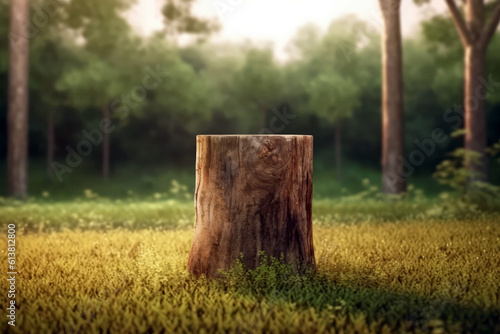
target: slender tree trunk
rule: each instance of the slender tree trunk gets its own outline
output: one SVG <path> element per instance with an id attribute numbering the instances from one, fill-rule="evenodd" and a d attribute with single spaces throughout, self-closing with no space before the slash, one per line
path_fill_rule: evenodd
<path id="1" fill-rule="evenodd" d="M 382 52 L 383 58 L 382 62 L 383 88 L 382 93 L 383 97 L 382 108 L 382 182 L 384 192 L 390 194 L 398 194 L 406 192 L 406 180 L 403 168 L 404 140 L 403 107 L 402 53 L 400 23 L 400 0 L 379 0 L 384 20 L 384 27 L 382 47 Z"/>
<path id="2" fill-rule="evenodd" d="M 110 137 L 109 132 L 105 131 L 103 133 L 102 162 L 102 176 L 103 180 L 108 180 L 109 178 L 110 162 Z M 110 119 L 110 111 L 108 106 L 107 104 L 102 108 L 103 114 L 103 119 Z"/>
<path id="3" fill-rule="evenodd" d="M 51 175 L 52 171 L 52 164 L 54 160 L 55 142 L 54 116 L 52 111 L 51 109 L 48 113 L 47 124 L 47 155 L 46 159 L 47 167 L 47 175 Z"/>
<path id="4" fill-rule="evenodd" d="M 484 105 L 484 99 L 478 98 L 477 93 L 480 88 L 481 92 L 485 89 L 479 79 L 484 77 L 484 51 L 475 46 L 470 46 L 465 49 L 464 70 L 464 75 L 465 79 L 464 86 L 464 94 L 465 98 L 464 105 L 465 131 L 466 129 L 465 140 L 465 149 L 468 151 L 480 152 L 481 158 L 479 162 L 475 162 L 468 158 L 466 160 L 467 169 L 472 173 L 469 182 L 482 181 L 487 181 L 488 165 L 487 155 L 484 153 L 487 146 L 487 133 L 486 113 Z"/>
<path id="5" fill-rule="evenodd" d="M 339 183 L 339 185 L 342 181 L 341 175 L 342 176 L 341 170 L 342 164 L 342 152 L 341 131 L 341 122 L 339 119 L 336 123 L 335 128 L 335 148 L 336 170 L 336 178 Z"/>
<path id="6" fill-rule="evenodd" d="M 488 94 L 488 88 L 484 84 L 485 53 L 490 42 L 495 33 L 500 20 L 500 3 L 497 4 L 491 15 L 489 22 L 486 24 L 484 12 L 484 0 L 463 0 L 464 18 L 454 0 L 445 0 L 464 49 L 464 106 L 465 128 L 466 132 L 464 146 L 467 151 L 479 153 L 480 158 L 479 163 L 467 156 L 466 167 L 472 175 L 469 179 L 469 184 L 478 181 L 487 181 L 488 174 L 487 158 L 485 150 L 487 145 L 487 127 L 485 106 L 484 102 Z"/>
<path id="7" fill-rule="evenodd" d="M 197 136 L 197 148 L 194 238 L 188 262 L 188 269 L 192 274 L 213 277 L 217 276 L 217 269 L 228 270 L 243 254 L 243 261 L 247 268 L 254 268 L 259 265 L 261 250 L 269 256 L 279 258 L 282 254 L 286 262 L 294 265 L 300 270 L 303 266 L 315 269 L 312 228 L 312 204 L 313 140 L 312 136 L 293 135 L 242 135 L 208 136 Z"/>
<path id="8" fill-rule="evenodd" d="M 7 192 L 9 196 L 23 198 L 27 197 L 28 142 L 28 89 L 29 67 L 29 35 L 28 31 L 29 23 L 29 0 L 11 0 L 10 22 L 9 47 L 9 95 L 7 121 L 7 136 L 8 140 L 7 151 Z"/>
<path id="9" fill-rule="evenodd" d="M 466 165 L 468 169 L 472 174 L 470 178 L 469 182 L 482 181 L 487 181 L 487 157 L 485 151 L 487 145 L 486 120 L 486 115 L 484 99 L 479 96 L 485 88 L 480 91 L 482 84 L 479 79 L 484 78 L 485 48 L 479 43 L 484 24 L 484 7 L 483 0 L 467 0 L 464 5 L 464 11 L 466 23 L 470 36 L 470 44 L 464 47 L 464 108 L 465 128 L 466 132 L 464 145 L 466 150 L 478 152 L 482 155 L 479 163 L 466 159 Z"/>

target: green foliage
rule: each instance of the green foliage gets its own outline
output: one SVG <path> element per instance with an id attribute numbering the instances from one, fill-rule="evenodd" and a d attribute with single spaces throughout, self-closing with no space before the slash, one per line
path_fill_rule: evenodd
<path id="1" fill-rule="evenodd" d="M 456 190 L 460 196 L 457 200 L 454 196 L 444 203 L 443 207 L 450 211 L 472 211 L 476 210 L 485 211 L 494 211 L 500 209 L 500 187 L 486 182 L 474 182 L 471 186 L 467 180 L 480 174 L 468 170 L 466 166 L 468 163 L 481 164 L 481 159 L 482 155 L 478 152 L 458 148 L 449 154 L 450 158 L 441 162 L 436 168 L 434 176 L 440 183 L 447 185 Z M 500 151 L 500 142 L 487 149 L 488 153 L 493 156 L 497 155 Z M 463 135 L 464 131 L 458 130 L 451 135 L 458 136 Z"/>
<path id="2" fill-rule="evenodd" d="M 245 61 L 242 67 L 237 70 L 232 78 L 233 92 L 241 105 L 238 109 L 232 111 L 232 115 L 238 116 L 248 124 L 245 130 L 250 130 L 258 133 L 262 128 L 270 126 L 266 122 L 268 112 L 282 103 L 282 92 L 284 84 L 283 77 L 283 73 L 280 68 L 276 66 L 271 49 L 249 48 L 245 53 Z M 236 114 L 239 110 L 242 114 Z"/>
<path id="3" fill-rule="evenodd" d="M 355 107 L 359 106 L 359 94 L 360 90 L 357 86 L 351 79 L 343 77 L 336 73 L 325 73 L 320 75 L 310 82 L 307 88 L 310 98 L 310 107 L 314 113 L 332 123 L 338 120 L 350 117 Z"/>
<path id="4" fill-rule="evenodd" d="M 294 83 L 289 94 L 297 93 L 302 91 L 307 102 L 302 107 L 303 111 L 317 116 L 331 123 L 351 117 L 356 107 L 360 105 L 359 101 L 363 86 L 367 84 L 368 74 L 365 67 L 359 65 L 363 54 L 369 50 L 374 40 L 374 36 L 366 33 L 365 24 L 354 16 L 345 16 L 331 23 L 327 31 L 322 33 L 316 26 L 306 26 L 298 31 L 291 43 L 290 48 L 294 55 L 301 58 L 296 67 L 290 68 L 296 73 L 291 73 L 301 84 Z"/>
<path id="5" fill-rule="evenodd" d="M 282 253 L 279 258 L 266 255 L 264 251 L 260 251 L 258 255 L 259 265 L 254 269 L 250 269 L 245 266 L 244 262 L 243 253 L 229 270 L 225 271 L 219 269 L 218 272 L 223 278 L 224 284 L 228 286 L 231 290 L 236 293 L 248 294 L 254 296 L 259 296 L 271 294 L 275 295 L 289 289 L 300 288 L 300 284 L 312 278 L 313 272 L 311 268 L 296 268 L 294 265 L 286 263 Z"/>
<path id="6" fill-rule="evenodd" d="M 161 12 L 164 15 L 165 31 L 168 35 L 175 35 L 184 33 L 195 34 L 199 34 L 207 36 L 211 33 L 219 30 L 220 26 L 215 22 L 208 20 L 197 18 L 192 12 L 193 0 L 166 0 Z"/>
<path id="7" fill-rule="evenodd" d="M 500 139 L 499 141 L 495 143 L 490 147 L 487 149 L 487 153 L 491 156 L 494 157 L 500 154 Z M 498 161 L 500 162 L 500 157 Z"/>
<path id="8" fill-rule="evenodd" d="M 127 44 L 132 36 L 132 29 L 122 14 L 126 10 L 131 7 L 136 0 L 111 0 L 107 1 L 91 0 L 72 0 L 65 6 L 63 15 L 66 28 L 70 28 L 77 37 L 81 37 L 85 41 L 84 45 L 84 49 L 89 52 L 102 58 L 109 59 L 117 56 L 123 44 Z"/>
<path id="9" fill-rule="evenodd" d="M 450 159 L 445 160 L 438 165 L 434 174 L 434 177 L 442 184 L 448 185 L 459 192 L 466 195 L 468 182 L 470 178 L 479 176 L 478 174 L 467 169 L 466 165 L 468 161 L 475 164 L 481 164 L 481 155 L 479 152 L 467 150 L 462 148 L 459 148 L 450 153 L 449 152 Z"/>
<path id="10" fill-rule="evenodd" d="M 451 18 L 447 12 L 445 15 L 437 15 L 430 18 L 430 19 L 421 23 L 423 36 L 429 42 L 427 49 L 434 57 L 438 61 L 440 66 L 447 68 L 451 65 L 462 60 L 463 56 L 463 48 Z"/>
<path id="11" fill-rule="evenodd" d="M 87 56 L 93 60 L 87 62 L 81 67 L 71 69 L 62 74 L 56 85 L 56 89 L 66 93 L 70 96 L 73 106 L 81 108 L 89 107 L 95 107 L 102 108 L 114 98 L 127 88 L 123 87 L 123 82 L 120 78 L 121 70 L 108 64 L 102 61 L 94 55 L 90 54 Z"/>
<path id="12" fill-rule="evenodd" d="M 113 179 L 118 165 L 133 166 L 140 170 L 153 165 L 165 167 L 165 163 L 191 167 L 195 144 L 194 135 L 198 133 L 255 133 L 274 124 L 280 133 L 307 133 L 315 136 L 315 156 L 324 152 L 331 156 L 333 124 L 341 120 L 344 158 L 364 167 L 360 177 L 345 167 L 342 185 L 327 179 L 317 186 L 325 196 L 345 194 L 340 190 L 348 184 L 348 195 L 355 191 L 365 174 L 381 179 L 374 171 L 379 169 L 381 128 L 381 72 L 380 37 L 372 22 L 366 22 L 353 16 L 346 16 L 333 21 L 326 30 L 310 24 L 298 31 L 289 44 L 292 57 L 287 63 L 276 60 L 270 47 L 244 41 L 240 43 L 194 42 L 182 47 L 177 39 L 186 32 L 201 31 L 213 23 L 194 17 L 193 2 L 184 0 L 164 1 L 165 30 L 146 38 L 137 34 L 126 18 L 134 0 L 72 0 L 59 2 L 62 6 L 30 40 L 30 164 L 46 158 L 47 116 L 53 117 L 55 125 L 55 160 L 64 163 L 68 145 L 74 149 L 83 138 L 82 131 L 98 127 L 104 105 L 111 104 L 116 111 L 112 116 L 115 127 L 111 139 L 111 165 Z M 405 127 L 407 148 L 417 139 L 427 137 L 437 126 L 446 132 L 462 119 L 458 113 L 445 114 L 450 121 L 443 121 L 444 112 L 462 101 L 462 78 L 463 66 L 460 54 L 455 55 L 458 40 L 451 20 L 445 16 L 430 22 L 429 35 L 406 38 L 404 44 Z M 6 117 L 8 49 L 8 38 L 0 39 L 0 119 Z M 498 140 L 498 91 L 492 83 L 487 105 L 489 140 Z M 136 100 L 130 97 L 147 76 L 147 66 L 169 73 L 159 86 L 138 98 L 140 91 L 135 91 Z M 450 141 L 436 146 L 436 151 L 416 172 L 420 187 L 420 175 L 428 175 L 454 143 Z M 499 73 L 497 57 L 500 51 L 500 39 L 495 37 L 488 49 L 486 73 Z M 8 36 L 9 1 L 1 0 L 0 5 L 0 34 Z M 83 161 L 97 176 L 97 166 L 101 161 L 101 146 L 97 145 L 94 152 Z M 284 104 L 294 117 L 284 128 L 275 118 L 274 108 L 281 110 Z M 52 0 L 32 0 L 32 20 L 40 4 L 52 3 Z M 0 131 L 0 152 L 5 156 L 6 131 Z M 330 164 L 324 164 L 323 172 L 329 173 L 334 161 L 329 159 Z M 145 171 L 134 182 L 150 177 Z M 88 185 L 98 193 L 105 194 L 98 186 Z M 34 187 L 36 196 L 45 189 Z M 66 185 L 61 185 L 69 194 L 73 191 Z M 79 168 L 74 174 L 84 178 Z M 74 192 L 81 194 L 81 187 Z M 447 37 L 453 37 L 451 45 Z"/>

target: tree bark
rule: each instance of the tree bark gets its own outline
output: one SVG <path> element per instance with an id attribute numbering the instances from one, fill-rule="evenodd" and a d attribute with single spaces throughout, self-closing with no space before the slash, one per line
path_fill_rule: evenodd
<path id="1" fill-rule="evenodd" d="M 400 0 L 379 0 L 384 20 L 384 27 L 382 47 L 382 53 L 383 57 L 382 62 L 383 83 L 382 96 L 383 94 L 382 111 L 382 183 L 384 193 L 391 194 L 398 194 L 406 192 L 406 180 L 403 170 L 404 138 L 403 107 L 403 88 L 402 65 L 402 55 L 400 21 Z"/>
<path id="2" fill-rule="evenodd" d="M 478 97 L 482 84 L 479 79 L 484 77 L 484 72 L 485 50 L 480 42 L 481 35 L 484 24 L 484 5 L 483 0 L 467 0 L 464 9 L 466 25 L 470 38 L 470 43 L 464 47 L 464 108 L 465 128 L 466 132 L 465 137 L 465 149 L 468 151 L 480 152 L 481 158 L 479 162 L 474 162 L 468 156 L 465 162 L 468 170 L 472 174 L 469 180 L 470 183 L 487 180 L 487 158 L 485 150 L 487 146 L 486 121 L 486 113 L 484 105 L 484 98 Z"/>
<path id="3" fill-rule="evenodd" d="M 103 136 L 102 159 L 102 176 L 103 180 L 108 180 L 109 178 L 110 162 L 110 136 L 108 131 L 103 131 Z M 110 119 L 111 115 L 110 116 L 110 111 L 108 105 L 105 105 L 102 110 L 103 112 L 103 119 Z"/>
<path id="4" fill-rule="evenodd" d="M 336 123 L 335 128 L 335 147 L 336 169 L 336 178 L 339 184 L 341 183 L 342 179 L 341 180 L 342 172 L 341 174 L 342 160 L 342 152 L 341 131 L 341 122 L 339 119 Z"/>
<path id="5" fill-rule="evenodd" d="M 487 145 L 487 135 L 486 130 L 487 126 L 486 119 L 486 113 L 484 105 L 484 99 L 478 98 L 477 93 L 480 89 L 482 94 L 485 89 L 479 79 L 484 77 L 484 51 L 474 45 L 467 47 L 465 51 L 464 67 L 464 93 L 465 99 L 464 104 L 465 132 L 465 150 L 473 152 L 479 152 L 481 157 L 479 162 L 471 160 L 467 155 L 465 163 L 471 175 L 469 182 L 483 181 L 487 181 L 488 165 L 487 155 L 485 153 Z"/>
<path id="6" fill-rule="evenodd" d="M 293 264 L 298 268 L 305 266 L 315 268 L 315 261 L 312 236 L 312 172 L 313 140 L 312 136 L 293 135 L 249 135 L 207 136 L 197 136 L 197 151 L 194 238 L 188 262 L 188 271 L 195 275 L 217 276 L 217 269 L 228 270 L 242 254 L 244 263 L 247 268 L 255 268 L 259 263 L 259 252 L 264 251 L 267 256 L 278 257 L 283 254 L 286 262 Z"/>
<path id="7" fill-rule="evenodd" d="M 489 22 L 485 25 L 484 0 L 470 0 L 464 1 L 464 20 L 454 0 L 445 0 L 450 11 L 454 23 L 464 48 L 464 114 L 466 131 L 464 145 L 466 151 L 479 153 L 480 157 L 479 163 L 467 156 L 465 163 L 467 169 L 471 174 L 469 184 L 479 181 L 488 181 L 488 161 L 486 153 L 487 141 L 487 123 L 484 102 L 488 94 L 487 87 L 483 86 L 484 82 L 485 53 L 500 21 L 500 3 L 498 3 L 492 14 Z"/>
<path id="8" fill-rule="evenodd" d="M 55 142 L 54 118 L 52 109 L 48 112 L 47 125 L 47 158 L 46 156 L 47 162 L 46 160 L 47 168 L 47 175 L 51 175 L 52 171 L 53 172 L 52 168 L 52 164 L 54 160 Z"/>
<path id="9" fill-rule="evenodd" d="M 28 31 L 29 23 L 29 0 L 11 0 L 10 20 L 9 49 L 9 94 L 7 124 L 7 136 L 8 140 L 7 151 L 7 195 L 22 198 L 27 197 L 28 138 L 28 94 L 29 50 L 29 35 Z"/>

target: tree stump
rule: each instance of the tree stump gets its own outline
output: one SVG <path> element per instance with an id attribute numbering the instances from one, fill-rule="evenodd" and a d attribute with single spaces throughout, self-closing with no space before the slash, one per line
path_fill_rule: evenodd
<path id="1" fill-rule="evenodd" d="M 305 266 L 315 268 L 312 229 L 312 188 L 313 140 L 312 136 L 298 135 L 199 135 L 197 139 L 195 204 L 196 214 L 194 228 L 194 238 L 188 262 L 188 271 L 195 275 L 217 276 L 217 269 L 228 270 L 243 254 L 243 262 L 247 268 L 255 268 L 259 263 L 259 252 L 264 251 L 266 255 L 278 258 L 283 253 L 285 262 L 301 267 Z"/>

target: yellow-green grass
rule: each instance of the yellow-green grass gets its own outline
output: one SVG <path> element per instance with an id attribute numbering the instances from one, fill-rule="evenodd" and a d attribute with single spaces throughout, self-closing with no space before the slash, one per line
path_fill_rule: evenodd
<path id="1" fill-rule="evenodd" d="M 131 229 L 121 224 L 116 228 L 81 228 L 89 225 L 88 215 L 84 223 L 59 227 L 56 232 L 47 227 L 57 214 L 50 207 L 37 213 L 30 209 L 19 211 L 17 225 L 25 224 L 18 233 L 17 327 L 7 327 L 6 317 L 0 323 L 0 330 L 22 333 L 68 332 L 72 333 L 103 332 L 127 333 L 132 332 L 198 333 L 295 332 L 305 333 L 326 332 L 362 333 L 417 332 L 481 332 L 485 333 L 500 332 L 500 217 L 494 214 L 459 220 L 430 218 L 346 223 L 332 211 L 331 215 L 315 216 L 314 241 L 317 263 L 317 274 L 300 282 L 279 284 L 273 289 L 237 289 L 238 282 L 189 277 L 186 268 L 192 237 L 191 223 L 182 222 L 180 228 L 158 229 L 155 223 L 148 229 Z M 162 217 L 157 210 L 167 210 L 164 203 L 157 206 L 135 208 L 136 213 L 150 214 L 141 221 L 149 223 Z M 6 230 L 0 238 L 1 281 L 6 282 Z M 122 220 L 94 207 L 103 217 L 91 218 L 96 222 Z M 189 220 L 191 202 L 182 210 L 170 216 Z M 0 212 L 9 222 L 15 218 L 5 207 Z M 8 297 L 3 289 L 0 299 L 4 312 Z M 142 218 L 130 216 L 137 224 Z"/>

